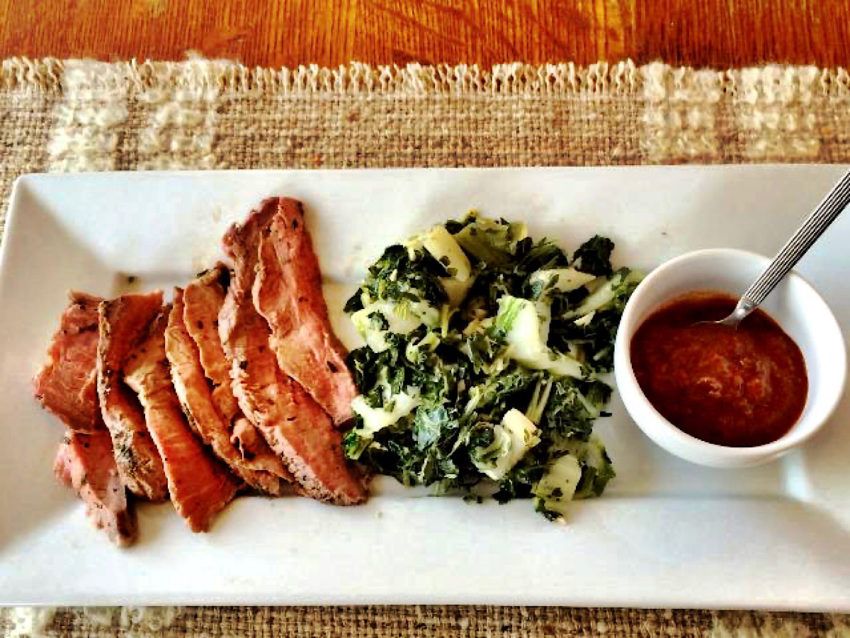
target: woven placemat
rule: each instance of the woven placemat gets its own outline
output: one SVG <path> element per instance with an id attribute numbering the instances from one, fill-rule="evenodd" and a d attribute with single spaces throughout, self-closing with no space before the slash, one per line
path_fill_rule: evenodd
<path id="1" fill-rule="evenodd" d="M 231 62 L 198 60 L 176 63 L 30 60 L 15 58 L 0 64 L 0 232 L 12 182 L 21 173 L 44 171 L 164 169 L 584 165 L 700 162 L 850 162 L 850 76 L 845 69 L 775 66 L 723 71 L 674 68 L 660 63 L 639 67 L 627 62 L 577 67 L 571 64 L 536 66 L 509 64 L 483 70 L 473 66 L 372 67 L 356 63 L 341 68 L 250 69 Z M 443 606 L 431 607 L 17 609 L 0 611 L 0 633 L 12 636 L 66 635 L 77 636 L 150 635 L 267 636 L 285 634 L 308 636 L 584 636 L 602 634 L 617 636 L 775 636 L 850 635 L 850 617 L 825 614 Z"/>

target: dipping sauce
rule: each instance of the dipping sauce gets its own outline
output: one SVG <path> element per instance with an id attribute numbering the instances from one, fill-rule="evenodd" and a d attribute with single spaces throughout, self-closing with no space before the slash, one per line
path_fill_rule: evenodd
<path id="1" fill-rule="evenodd" d="M 800 417 L 807 399 L 808 381 L 804 359 L 798 346 L 766 312 L 757 309 L 735 328 L 702 322 L 722 319 L 734 309 L 737 300 L 727 295 L 712 293 L 695 293 L 672 301 L 655 312 L 638 328 L 631 342 L 631 361 L 639 385 L 650 402 L 664 417 L 681 430 L 706 442 L 733 447 L 748 447 L 766 444 L 781 438 Z"/>

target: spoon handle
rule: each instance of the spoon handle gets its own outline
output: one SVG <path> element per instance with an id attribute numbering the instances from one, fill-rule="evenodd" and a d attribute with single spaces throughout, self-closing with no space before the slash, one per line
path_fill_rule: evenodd
<path id="1" fill-rule="evenodd" d="M 742 305 L 753 308 L 761 304 L 768 295 L 785 276 L 850 202 L 850 172 L 847 172 L 824 198 L 782 248 L 767 267 L 745 292 L 741 299 Z"/>

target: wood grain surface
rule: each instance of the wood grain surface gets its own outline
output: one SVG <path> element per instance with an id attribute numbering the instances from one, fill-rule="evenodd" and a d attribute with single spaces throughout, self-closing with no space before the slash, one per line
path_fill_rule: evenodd
<path id="1" fill-rule="evenodd" d="M 850 65 L 850 2 L 843 0 L 339 0 L 0 0 L 0 58 L 15 55 L 65 57 L 183 59 L 191 51 L 210 57 L 235 58 L 248 65 L 287 66 L 310 63 L 336 65 L 352 60 L 374 63 L 437 62 L 486 64 L 519 60 L 530 62 L 573 61 L 584 64 L 599 60 L 614 61 L 629 57 L 640 63 L 657 59 L 676 64 L 734 66 L 766 62 L 812 63 L 824 66 Z"/>

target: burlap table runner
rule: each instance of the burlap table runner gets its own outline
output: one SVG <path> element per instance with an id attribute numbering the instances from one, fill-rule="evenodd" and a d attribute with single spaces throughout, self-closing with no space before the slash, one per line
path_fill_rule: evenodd
<path id="1" fill-rule="evenodd" d="M 21 173 L 46 171 L 165 169 L 478 166 L 762 162 L 850 162 L 850 74 L 844 69 L 774 66 L 724 71 L 673 68 L 660 63 L 639 67 L 627 62 L 578 68 L 568 63 L 536 67 L 520 64 L 501 65 L 486 71 L 473 66 L 377 67 L 355 64 L 340 68 L 250 69 L 230 62 L 195 60 L 179 63 L 105 63 L 78 61 L 8 59 L 0 67 L 0 225 L 14 179 Z M 439 606 L 435 607 L 70 609 L 0 610 L 0 631 L 7 635 L 183 635 L 424 636 L 701 635 L 785 636 L 850 635 L 850 617 L 821 614 Z"/>

